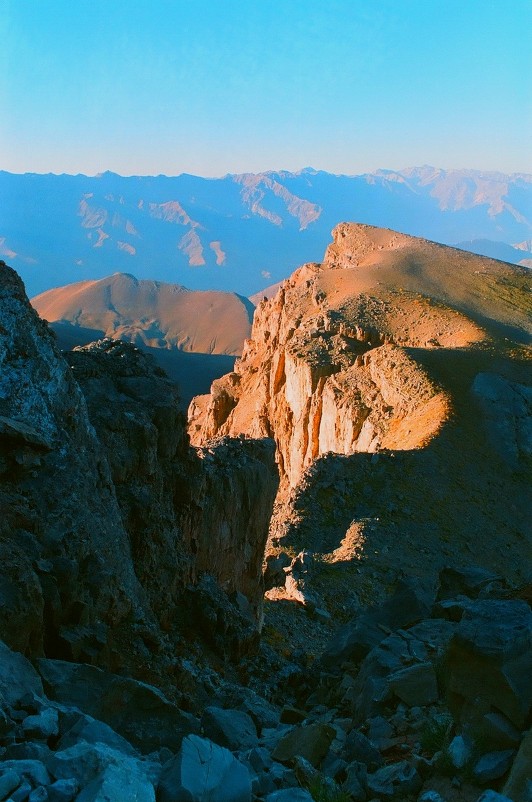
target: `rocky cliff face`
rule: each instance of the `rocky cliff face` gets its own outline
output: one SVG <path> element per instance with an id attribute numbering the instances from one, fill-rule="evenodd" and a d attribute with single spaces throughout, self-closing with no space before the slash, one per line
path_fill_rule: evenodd
<path id="1" fill-rule="evenodd" d="M 108 465 L 89 419 L 85 400 L 68 366 L 57 351 L 53 336 L 30 307 L 17 275 L 2 263 L 0 291 L 0 355 L 1 473 L 2 519 L 0 525 L 3 560 L 7 569 L 2 575 L 2 629 L 11 644 L 24 651 L 40 651 L 43 647 L 64 655 L 72 653 L 73 643 L 83 641 L 83 653 L 87 658 L 104 647 L 107 631 L 117 627 L 129 616 L 150 619 L 143 592 L 135 575 L 128 538 L 124 529 Z"/>
<path id="2" fill-rule="evenodd" d="M 281 475 L 294 487 L 307 466 L 320 455 L 329 452 L 348 454 L 380 450 L 417 448 L 436 434 L 449 414 L 449 398 L 416 361 L 407 348 L 461 346 L 483 339 L 481 329 L 459 312 L 420 295 L 383 289 L 363 271 L 356 271 L 359 262 L 375 258 L 385 247 L 399 253 L 413 244 L 414 238 L 361 226 L 346 227 L 335 230 L 335 241 L 329 248 L 323 265 L 309 264 L 299 269 L 281 288 L 273 300 L 262 302 L 256 311 L 251 339 L 247 343 L 233 373 L 214 382 L 210 397 L 195 398 L 189 410 L 191 439 L 196 443 L 218 434 L 244 434 L 254 437 L 275 436 Z"/>
<path id="3" fill-rule="evenodd" d="M 170 631 L 182 617 L 186 587 L 198 583 L 205 572 L 215 579 L 214 591 L 202 591 L 202 606 L 228 604 L 226 616 L 232 615 L 227 593 L 243 594 L 244 613 L 234 604 L 234 616 L 259 617 L 262 600 L 261 566 L 276 483 L 272 446 L 239 440 L 213 446 L 197 455 L 189 446 L 182 414 L 178 410 L 176 388 L 148 357 L 131 345 L 106 340 L 69 353 L 70 367 L 58 351 L 52 334 L 31 308 L 17 275 L 2 263 L 0 267 L 0 495 L 4 512 L 0 528 L 0 540 L 5 569 L 1 583 L 3 637 L 14 647 L 29 653 L 117 665 L 137 639 L 157 642 L 159 629 Z"/>
<path id="4" fill-rule="evenodd" d="M 434 571 L 456 551 L 473 550 L 482 530 L 492 532 L 482 558 L 495 567 L 502 551 L 508 570 L 519 568 L 506 544 L 517 544 L 528 528 L 520 503 L 530 458 L 528 431 L 531 417 L 528 363 L 530 336 L 530 278 L 526 270 L 391 231 L 358 224 L 340 224 L 321 264 L 307 264 L 298 269 L 271 300 L 263 300 L 256 310 L 252 333 L 233 372 L 213 383 L 210 395 L 194 399 L 189 410 L 189 431 L 193 443 L 216 435 L 274 437 L 282 487 L 271 529 L 272 543 L 324 553 L 337 561 L 352 560 L 357 553 L 389 570 Z M 419 560 L 417 531 L 427 532 L 426 558 Z"/>
<path id="5" fill-rule="evenodd" d="M 196 451 L 190 448 L 183 415 L 179 409 L 177 389 L 147 355 L 129 344 L 111 340 L 103 340 L 64 354 L 88 402 L 89 414 L 108 458 L 124 523 L 130 537 L 137 574 L 148 591 L 152 605 L 159 615 L 170 619 L 181 589 L 187 582 L 196 582 L 204 572 L 214 575 L 228 593 L 242 592 L 257 611 L 261 603 L 261 573 L 266 535 L 277 486 L 273 442 L 225 438 Z"/>

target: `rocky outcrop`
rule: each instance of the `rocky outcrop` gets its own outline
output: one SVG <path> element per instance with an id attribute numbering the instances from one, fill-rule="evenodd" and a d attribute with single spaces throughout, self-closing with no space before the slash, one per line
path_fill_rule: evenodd
<path id="1" fill-rule="evenodd" d="M 280 288 L 272 300 L 262 300 L 255 313 L 252 333 L 233 372 L 213 383 L 210 396 L 194 398 L 189 410 L 189 429 L 192 441 L 198 444 L 215 435 L 274 436 L 281 476 L 291 487 L 297 484 L 305 468 L 328 451 L 345 455 L 383 450 L 412 450 L 425 445 L 435 437 L 451 413 L 451 399 L 422 363 L 423 350 L 466 348 L 487 338 L 477 323 L 487 311 L 486 296 L 494 281 L 503 281 L 494 263 L 402 234 L 365 225 L 341 224 L 335 230 L 323 263 L 302 265 Z M 515 273 L 517 304 L 501 295 L 489 311 L 505 321 L 526 317 L 526 300 L 521 274 Z M 516 390 L 521 401 L 508 399 L 518 416 L 525 417 L 526 390 Z M 484 398 L 484 406 L 497 390 L 478 380 L 474 390 Z M 483 274 L 491 280 L 488 288 L 482 286 Z"/>
<path id="2" fill-rule="evenodd" d="M 274 438 L 281 482 L 270 530 L 269 555 L 276 557 L 279 549 L 314 552 L 340 568 L 350 562 L 372 588 L 373 601 L 380 600 L 381 587 L 394 581 L 399 573 L 435 575 L 454 556 L 477 552 L 480 538 L 484 546 L 478 558 L 484 569 L 501 568 L 516 581 L 523 580 L 523 563 L 515 557 L 530 540 L 530 522 L 521 499 L 529 496 L 530 440 L 530 280 L 522 269 L 384 229 L 344 222 L 336 227 L 322 264 L 305 264 L 280 286 L 275 296 L 258 304 L 251 335 L 233 372 L 214 382 L 209 396 L 195 397 L 189 409 L 189 433 L 196 445 L 215 435 Z M 300 599 L 285 586 L 278 599 Z"/>
<path id="3" fill-rule="evenodd" d="M 277 485 L 273 442 L 225 438 L 196 450 L 190 449 L 183 416 L 179 409 L 177 389 L 144 353 L 129 344 L 111 340 L 103 340 L 65 354 L 86 397 L 90 416 L 109 461 L 123 520 L 130 537 L 137 574 L 146 588 L 153 607 L 167 625 L 173 619 L 176 603 L 181 605 L 180 592 L 189 582 L 196 583 L 203 573 L 212 574 L 228 594 L 242 593 L 259 616 L 262 598 L 262 564 L 270 516 Z"/>
<path id="4" fill-rule="evenodd" d="M 107 636 L 129 617 L 151 621 L 149 609 L 134 570 L 129 541 L 124 528 L 109 468 L 89 419 L 86 402 L 67 365 L 56 348 L 53 336 L 29 305 L 18 276 L 4 264 L 0 264 L 0 411 L 1 419 L 0 496 L 3 513 L 0 525 L 2 560 L 0 631 L 13 647 L 34 654 L 45 651 L 72 658 L 93 659 L 96 654 L 113 648 Z"/>
<path id="5" fill-rule="evenodd" d="M 281 477 L 294 486 L 304 470 L 317 456 L 330 451 L 345 454 L 394 447 L 415 447 L 434 434 L 446 418 L 447 404 L 445 397 L 406 353 L 391 342 L 389 333 L 362 327 L 338 314 L 324 312 L 302 320 L 302 310 L 322 304 L 312 279 L 321 273 L 318 266 L 309 265 L 300 269 L 271 302 L 262 302 L 255 315 L 252 339 L 248 341 L 233 373 L 214 382 L 209 396 L 194 399 L 189 410 L 189 431 L 194 444 L 220 434 L 275 437 Z"/>
<path id="6" fill-rule="evenodd" d="M 205 624 L 210 620 L 215 642 L 220 610 L 225 629 L 231 629 L 236 646 L 226 653 L 233 657 L 242 647 L 239 637 L 249 645 L 255 643 L 262 602 L 261 571 L 269 519 L 277 485 L 272 444 L 240 440 L 217 443 L 197 453 L 190 448 L 176 388 L 150 358 L 130 344 L 107 340 L 68 353 L 69 367 L 57 349 L 53 335 L 29 305 L 17 275 L 3 264 L 0 276 L 0 442 L 0 496 L 5 514 L 0 525 L 0 548 L 3 558 L 1 632 L 10 645 L 28 654 L 98 663 L 115 668 L 138 658 L 161 642 L 161 632 L 184 630 L 193 638 L 202 634 L 191 627 L 185 611 L 199 605 Z M 199 585 L 204 573 L 211 576 L 215 585 Z"/>

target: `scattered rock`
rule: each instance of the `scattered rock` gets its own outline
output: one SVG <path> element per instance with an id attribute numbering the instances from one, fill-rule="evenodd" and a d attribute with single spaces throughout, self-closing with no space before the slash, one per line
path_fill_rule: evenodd
<path id="1" fill-rule="evenodd" d="M 483 600 L 474 602 L 465 613 L 449 643 L 445 658 L 446 671 L 445 677 L 450 697 L 451 711 L 459 719 L 466 700 L 482 700 L 487 709 L 491 708 L 502 713 L 518 728 L 523 727 L 530 713 L 532 702 L 532 685 L 529 680 L 532 673 L 532 609 L 522 600 Z"/>

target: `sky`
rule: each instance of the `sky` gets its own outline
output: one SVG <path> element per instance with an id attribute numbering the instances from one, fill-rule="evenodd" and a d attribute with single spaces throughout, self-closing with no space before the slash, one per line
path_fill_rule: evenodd
<path id="1" fill-rule="evenodd" d="M 526 0 L 187 0 L 0 0 L 0 168 L 12 172 L 97 173 L 109 170 L 125 175 L 189 173 L 206 176 L 284 169 L 294 171 L 308 166 L 336 173 L 356 174 L 381 168 L 398 169 L 416 165 L 532 173 L 532 78 L 529 36 L 532 25 L 532 2 Z"/>

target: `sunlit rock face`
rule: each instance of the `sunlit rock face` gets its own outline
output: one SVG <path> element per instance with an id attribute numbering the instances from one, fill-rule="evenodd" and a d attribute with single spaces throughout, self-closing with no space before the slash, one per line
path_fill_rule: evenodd
<path id="1" fill-rule="evenodd" d="M 431 574 L 447 560 L 474 550 L 483 532 L 491 532 L 483 551 L 484 566 L 495 567 L 502 559 L 511 575 L 518 568 L 508 544 L 517 545 L 530 529 L 521 502 L 529 460 L 530 390 L 530 275 L 528 270 L 388 230 L 344 222 L 336 227 L 322 264 L 306 263 L 281 285 L 275 296 L 258 302 L 251 335 L 233 372 L 214 382 L 209 395 L 195 398 L 189 409 L 189 434 L 196 445 L 216 435 L 274 438 L 281 482 L 270 530 L 269 554 L 287 548 L 319 552 L 332 561 L 373 561 L 392 577 L 398 570 Z"/>
<path id="2" fill-rule="evenodd" d="M 323 264 L 304 264 L 282 285 L 274 298 L 262 301 L 256 310 L 252 333 L 233 372 L 213 383 L 210 396 L 194 398 L 189 411 L 189 433 L 194 444 L 219 434 L 244 434 L 251 437 L 274 436 L 282 479 L 294 487 L 306 466 L 323 453 L 349 454 L 387 449 L 416 449 L 437 433 L 449 413 L 448 397 L 415 360 L 411 348 L 461 347 L 484 338 L 482 330 L 462 313 L 423 293 L 423 281 L 409 280 L 408 260 L 428 265 L 428 280 L 436 262 L 445 262 L 445 248 L 390 231 L 352 224 L 338 225 Z"/>

